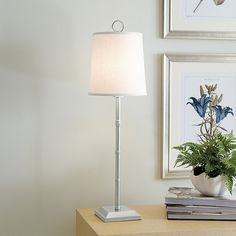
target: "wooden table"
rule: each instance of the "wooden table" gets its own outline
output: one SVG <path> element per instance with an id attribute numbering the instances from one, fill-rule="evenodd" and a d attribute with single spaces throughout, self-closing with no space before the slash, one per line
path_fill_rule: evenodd
<path id="1" fill-rule="evenodd" d="M 98 218 L 94 214 L 95 209 L 76 209 L 76 236 L 236 236 L 236 221 L 195 221 L 173 220 L 166 220 L 166 211 L 164 205 L 156 205 L 154 206 L 141 206 L 131 207 L 141 214 L 143 218 L 141 221 L 118 222 L 112 223 L 104 223 Z"/>

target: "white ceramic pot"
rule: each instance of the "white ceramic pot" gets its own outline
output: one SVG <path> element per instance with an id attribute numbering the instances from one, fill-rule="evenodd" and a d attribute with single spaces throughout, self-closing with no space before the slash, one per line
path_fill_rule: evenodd
<path id="1" fill-rule="evenodd" d="M 226 178 L 223 176 L 218 176 L 213 178 L 209 178 L 205 173 L 203 173 L 197 176 L 193 175 L 193 170 L 190 175 L 190 178 L 193 185 L 199 192 L 206 196 L 210 196 L 214 197 L 218 196 L 222 196 L 228 193 L 228 191 L 226 185 Z"/>

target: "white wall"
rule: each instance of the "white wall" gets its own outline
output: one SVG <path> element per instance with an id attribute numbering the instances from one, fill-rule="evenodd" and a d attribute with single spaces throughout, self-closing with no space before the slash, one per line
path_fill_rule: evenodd
<path id="1" fill-rule="evenodd" d="M 161 0 L 14 0 L 0 0 L 0 150 L 0 236 L 73 236 L 75 232 L 75 209 L 81 207 L 97 207 L 101 205 L 113 203 L 114 133 L 114 99 L 110 97 L 102 97 L 88 96 L 89 63 L 91 36 L 93 32 L 110 30 L 110 26 L 113 20 L 119 18 L 125 22 L 126 30 L 143 32 L 148 96 L 123 98 L 122 117 L 122 203 L 127 204 L 152 204 L 163 203 L 166 190 L 170 185 L 190 185 L 188 180 L 161 180 L 161 66 L 160 55 L 165 52 L 236 53 L 236 41 L 222 41 L 161 40 L 162 12 Z"/>

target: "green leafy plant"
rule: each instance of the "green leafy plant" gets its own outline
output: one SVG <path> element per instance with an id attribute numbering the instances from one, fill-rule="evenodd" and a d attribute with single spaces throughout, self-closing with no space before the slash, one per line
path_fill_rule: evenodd
<path id="1" fill-rule="evenodd" d="M 199 143 L 188 142 L 173 148 L 179 151 L 175 165 L 178 166 L 192 167 L 193 169 L 194 175 L 199 175 L 204 172 L 210 178 L 212 178 L 221 175 L 226 177 L 228 190 L 232 194 L 233 183 L 236 176 L 236 139 L 231 131 L 229 134 L 226 129 L 221 126 L 221 121 L 229 114 L 234 115 L 231 107 L 223 107 L 219 105 L 223 99 L 223 95 L 218 96 L 215 92 L 217 88 L 217 84 L 211 85 L 200 86 L 200 93 L 201 97 L 198 99 L 191 97 L 192 102 L 187 102 L 194 108 L 198 115 L 202 118 L 201 122 L 198 125 L 200 133 L 198 135 L 199 139 Z"/>

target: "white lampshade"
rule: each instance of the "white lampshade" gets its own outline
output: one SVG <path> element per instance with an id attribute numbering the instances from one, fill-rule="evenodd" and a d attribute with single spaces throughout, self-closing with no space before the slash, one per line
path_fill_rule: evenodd
<path id="1" fill-rule="evenodd" d="M 139 96 L 146 95 L 145 73 L 143 51 L 143 42 L 141 33 L 132 32 L 126 33 L 118 32 L 106 33 L 95 33 L 93 36 L 91 65 L 91 77 L 90 81 L 89 94 L 95 95 L 126 96 Z"/>

